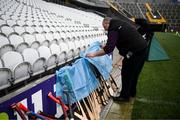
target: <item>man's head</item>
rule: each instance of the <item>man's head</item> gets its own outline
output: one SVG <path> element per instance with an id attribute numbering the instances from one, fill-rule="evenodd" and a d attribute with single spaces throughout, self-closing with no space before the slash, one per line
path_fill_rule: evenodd
<path id="1" fill-rule="evenodd" d="M 106 17 L 105 19 L 104 17 L 102 24 L 105 30 L 107 31 L 108 30 L 111 18 L 110 17 Z"/>

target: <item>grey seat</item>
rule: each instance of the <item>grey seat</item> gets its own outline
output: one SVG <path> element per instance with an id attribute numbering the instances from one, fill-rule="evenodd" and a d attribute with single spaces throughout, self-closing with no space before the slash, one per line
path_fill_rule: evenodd
<path id="1" fill-rule="evenodd" d="M 47 27 L 43 27 L 43 30 L 47 33 L 51 32 L 50 31 L 50 28 L 46 26 Z"/>
<path id="2" fill-rule="evenodd" d="M 17 20 L 17 25 L 20 26 L 25 26 L 26 25 L 25 20 Z"/>
<path id="3" fill-rule="evenodd" d="M 57 55 L 55 54 L 51 54 L 51 52 L 49 48 L 45 46 L 40 46 L 38 49 L 38 50 L 40 57 L 44 57 L 46 60 L 47 70 L 51 69 L 57 66 Z"/>
<path id="4" fill-rule="evenodd" d="M 14 30 L 17 34 L 21 35 L 25 32 L 25 28 L 20 26 L 14 26 Z"/>
<path id="5" fill-rule="evenodd" d="M 2 60 L 4 64 L 5 69 L 6 68 L 9 68 L 12 72 L 12 77 L 14 81 L 15 84 L 19 82 L 23 81 L 29 78 L 30 76 L 29 72 L 30 70 L 30 63 L 28 62 L 24 62 L 23 59 L 22 55 L 20 53 L 12 51 L 10 51 L 6 53 L 2 56 Z"/>
<path id="6" fill-rule="evenodd" d="M 43 35 L 45 34 L 35 34 L 36 41 L 39 41 L 41 45 L 48 46 L 49 46 L 50 42 L 51 41 L 46 40 L 45 36 Z"/>
<path id="7" fill-rule="evenodd" d="M 26 61 L 30 63 L 31 65 L 32 74 L 33 76 L 41 73 L 45 72 L 46 66 L 45 61 L 46 63 L 46 59 L 42 57 L 39 57 L 39 55 L 36 49 L 30 48 L 25 49 L 22 53 L 23 57 L 24 57 L 24 61 Z"/>
<path id="8" fill-rule="evenodd" d="M 0 60 L 0 90 L 4 89 L 10 86 L 11 84 L 10 85 L 11 80 L 11 76 L 12 74 L 10 69 L 6 68 L 3 67 L 3 64 L 1 58 Z"/>
<path id="9" fill-rule="evenodd" d="M 15 20 L 9 19 L 10 20 L 6 20 L 7 25 L 13 27 L 11 26 L 16 26 L 17 24 Z"/>
<path id="10" fill-rule="evenodd" d="M 32 34 L 35 32 L 34 28 L 30 26 L 26 26 L 25 29 L 26 32 Z"/>
<path id="11" fill-rule="evenodd" d="M 6 36 L 4 34 L 0 34 L 0 56 L 1 56 L 5 53 L 9 51 L 11 51 L 15 50 L 15 47 L 11 44 L 10 43 Z"/>
<path id="12" fill-rule="evenodd" d="M 0 26 L 6 25 L 7 24 L 5 20 L 0 19 Z"/>
<path id="13" fill-rule="evenodd" d="M 68 57 L 67 55 L 69 51 L 69 47 L 67 43 L 68 42 L 62 41 L 60 41 L 59 45 L 61 50 L 61 54 L 59 58 L 61 62 L 62 61 L 67 61 Z"/>
<path id="14" fill-rule="evenodd" d="M 53 34 L 53 38 L 54 38 L 52 42 L 53 43 L 54 43 L 58 44 L 61 37 L 60 38 L 60 33 L 58 32 L 54 32 Z"/>
<path id="15" fill-rule="evenodd" d="M 25 49 L 29 47 L 28 43 L 24 42 L 23 38 L 17 34 L 15 33 L 9 35 L 9 40 L 11 44 L 15 46 L 15 49 L 19 52 L 21 52 Z"/>
<path id="16" fill-rule="evenodd" d="M 84 37 L 82 37 L 80 38 L 81 46 L 81 50 L 84 51 L 86 47 L 86 43 Z M 93 40 L 92 42 L 94 42 Z"/>
<path id="17" fill-rule="evenodd" d="M 53 35 L 52 33 L 46 33 L 45 36 L 46 40 L 50 42 L 49 43 L 53 42 L 53 38 L 54 40 Z"/>
<path id="18" fill-rule="evenodd" d="M 84 39 L 86 47 L 89 47 L 90 45 L 90 38 L 89 37 Z"/>
<path id="19" fill-rule="evenodd" d="M 42 27 L 41 27 L 37 26 L 39 27 L 34 27 L 34 28 L 37 33 L 41 33 L 45 32 Z"/>
<path id="20" fill-rule="evenodd" d="M 34 26 L 34 23 L 31 21 L 28 20 L 25 22 L 27 26 L 31 27 Z"/>
<path id="21" fill-rule="evenodd" d="M 28 45 L 32 48 L 36 49 L 40 46 L 40 42 L 38 41 L 36 41 L 35 36 L 27 33 L 25 34 L 23 34 L 24 41 L 27 43 L 28 43 Z"/>
<path id="22" fill-rule="evenodd" d="M 58 65 L 60 65 L 66 62 L 67 58 L 65 50 L 64 51 L 62 50 L 61 52 L 61 49 L 59 45 L 55 44 L 51 44 L 50 47 L 50 49 L 52 54 L 56 54 L 57 56 L 57 61 Z"/>
<path id="23" fill-rule="evenodd" d="M 72 60 L 75 56 L 76 48 L 74 40 L 70 39 L 72 40 L 68 39 L 67 44 L 68 42 L 69 50 L 67 54 L 67 56 L 68 60 Z"/>
<path id="24" fill-rule="evenodd" d="M 8 36 L 14 32 L 13 28 L 7 25 L 3 25 L 2 27 L 1 25 L 1 32 L 7 36 Z"/>

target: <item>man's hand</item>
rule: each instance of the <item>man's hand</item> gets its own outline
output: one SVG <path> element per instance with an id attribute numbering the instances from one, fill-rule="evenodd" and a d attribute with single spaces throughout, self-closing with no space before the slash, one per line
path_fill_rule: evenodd
<path id="1" fill-rule="evenodd" d="M 105 46 L 106 45 L 101 45 L 99 46 L 103 49 Z"/>
<path id="2" fill-rule="evenodd" d="M 86 57 L 92 58 L 96 56 L 95 55 L 94 53 L 89 53 L 85 55 L 87 56 Z"/>
<path id="3" fill-rule="evenodd" d="M 102 56 L 106 54 L 104 50 L 103 49 L 92 53 L 90 53 L 86 54 L 86 57 L 93 58 L 93 57 Z"/>

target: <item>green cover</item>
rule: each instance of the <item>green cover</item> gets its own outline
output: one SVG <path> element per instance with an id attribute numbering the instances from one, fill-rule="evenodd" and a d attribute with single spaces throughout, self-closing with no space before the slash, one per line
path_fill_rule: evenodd
<path id="1" fill-rule="evenodd" d="M 154 61 L 165 60 L 169 60 L 170 59 L 166 52 L 165 51 L 160 44 L 155 36 L 153 36 L 150 46 L 150 48 L 148 56 L 148 61 Z"/>

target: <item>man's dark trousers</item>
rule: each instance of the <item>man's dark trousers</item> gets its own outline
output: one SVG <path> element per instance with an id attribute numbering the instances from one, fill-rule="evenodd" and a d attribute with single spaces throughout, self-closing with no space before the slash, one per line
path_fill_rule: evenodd
<path id="1" fill-rule="evenodd" d="M 133 54 L 129 59 L 126 57 L 124 57 L 123 61 L 122 72 L 121 70 L 122 80 L 122 88 L 121 92 L 120 97 L 126 98 L 133 97 L 136 95 L 136 89 L 137 83 L 139 76 L 140 73 L 143 67 L 145 60 L 147 52 L 147 48 L 144 49 L 139 51 L 140 52 L 134 53 Z"/>

